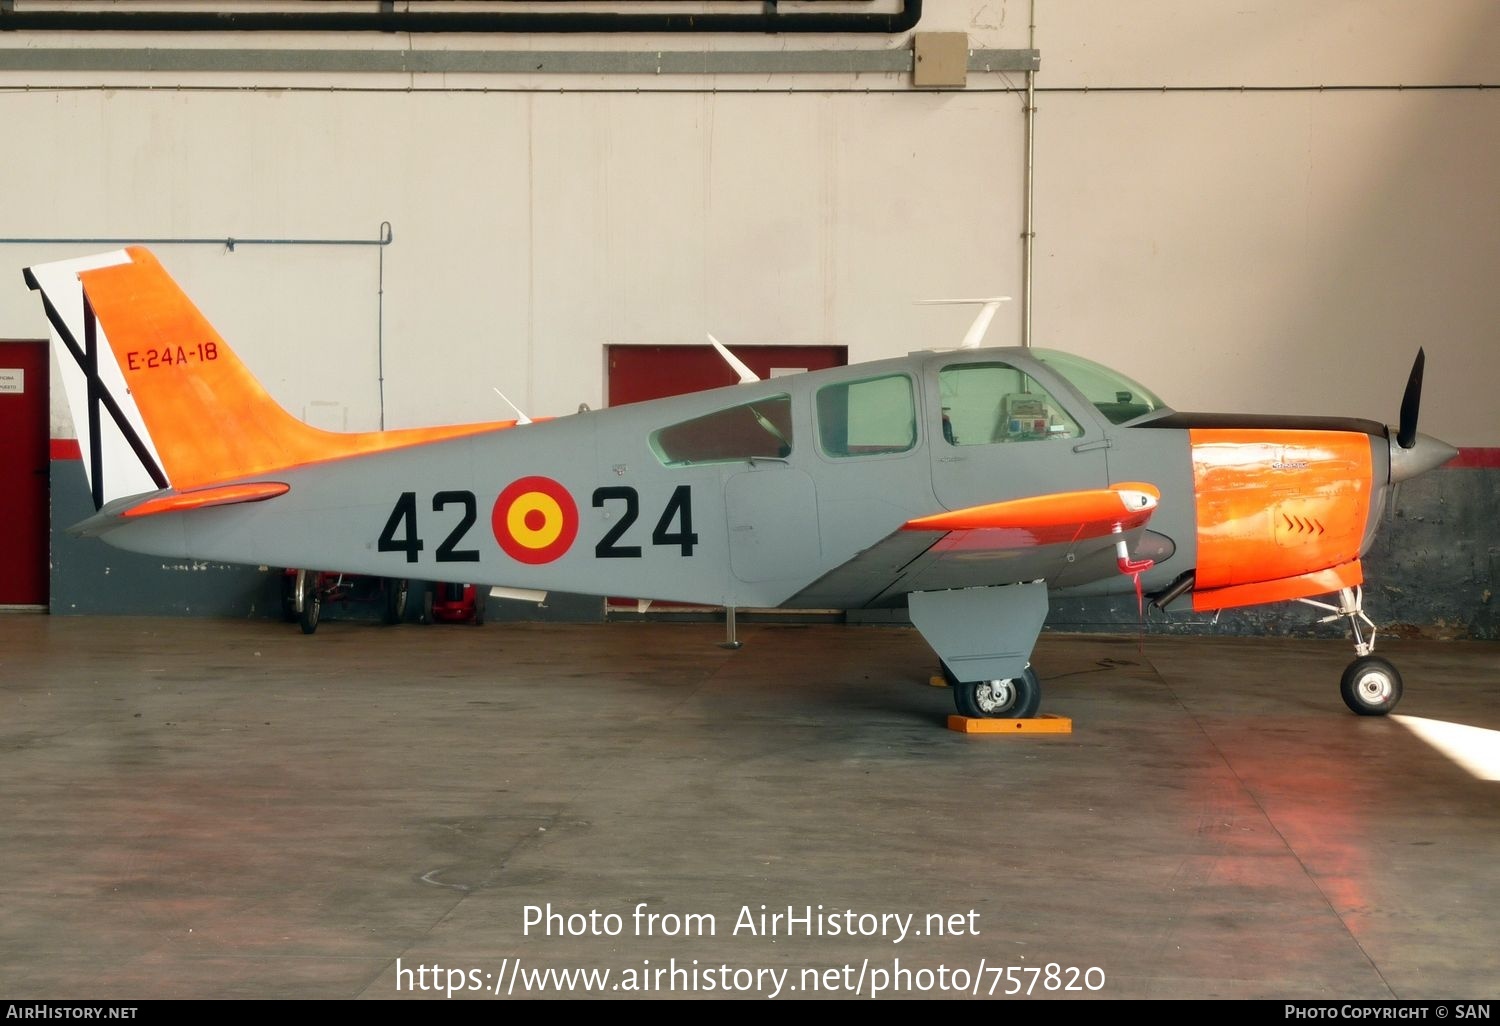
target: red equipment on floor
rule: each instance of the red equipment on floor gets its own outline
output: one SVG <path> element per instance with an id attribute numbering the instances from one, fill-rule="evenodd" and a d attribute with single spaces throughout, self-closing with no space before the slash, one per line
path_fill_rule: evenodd
<path id="1" fill-rule="evenodd" d="M 484 598 L 475 585 L 459 583 L 433 583 L 425 590 L 419 619 L 423 624 L 438 623 L 471 623 L 477 626 L 484 622 Z"/>

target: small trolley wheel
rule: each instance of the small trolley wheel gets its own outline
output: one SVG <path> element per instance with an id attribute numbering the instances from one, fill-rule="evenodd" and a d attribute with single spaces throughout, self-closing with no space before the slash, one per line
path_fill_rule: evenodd
<path id="1" fill-rule="evenodd" d="M 303 598 L 303 606 L 299 619 L 302 633 L 310 635 L 316 631 L 321 613 L 322 593 L 317 572 L 309 572 L 305 579 Z"/>
<path id="2" fill-rule="evenodd" d="M 1040 705 L 1041 693 L 1040 680 L 1029 663 L 1021 676 L 1007 679 L 998 679 L 969 682 L 958 681 L 944 663 L 943 671 L 952 689 L 956 707 L 961 715 L 972 718 L 997 718 L 1016 719 L 1031 718 L 1036 715 Z"/>
<path id="3" fill-rule="evenodd" d="M 1368 655 L 1353 660 L 1343 673 L 1340 687 L 1342 698 L 1350 710 L 1361 716 L 1380 716 L 1390 713 L 1402 697 L 1403 683 L 1400 674 L 1390 662 L 1380 657 Z"/>
<path id="4" fill-rule="evenodd" d="M 405 618 L 408 596 L 409 584 L 407 579 L 386 579 L 383 583 L 384 610 L 383 619 L 386 624 L 400 624 Z"/>
<path id="5" fill-rule="evenodd" d="M 305 576 L 303 586 L 302 609 L 298 618 L 302 633 L 310 635 L 316 631 L 320 617 L 322 601 L 321 575 L 314 571 L 308 571 Z"/>

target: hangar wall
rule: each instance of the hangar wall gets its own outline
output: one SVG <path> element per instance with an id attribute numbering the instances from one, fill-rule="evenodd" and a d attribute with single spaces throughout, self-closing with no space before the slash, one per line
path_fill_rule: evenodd
<path id="1" fill-rule="evenodd" d="M 1 248 L 16 276 L 0 293 L 0 337 L 44 337 L 47 326 L 19 268 L 105 247 L 50 239 L 333 239 L 346 245 L 159 244 L 158 254 L 289 410 L 322 426 L 361 429 L 497 417 L 496 386 L 535 416 L 602 404 L 605 344 L 698 342 L 708 330 L 729 341 L 845 344 L 855 361 L 956 341 L 968 315 L 910 301 L 954 294 L 1022 293 L 1026 141 L 1024 74 L 971 67 L 964 87 L 914 88 L 909 71 L 845 70 L 910 47 L 910 35 L 328 35 L 20 32 L 0 37 L 0 114 L 12 158 L 0 202 Z M 1415 346 L 1429 353 L 1423 429 L 1466 448 L 1466 464 L 1402 489 L 1415 512 L 1397 517 L 1370 569 L 1409 602 L 1411 623 L 1457 620 L 1484 634 L 1500 543 L 1484 511 L 1494 507 L 1500 422 L 1493 412 L 1494 334 L 1500 319 L 1500 199 L 1488 178 L 1500 157 L 1498 8 L 1485 0 L 1267 3 L 1247 11 L 1228 4 L 1040 0 L 1034 4 L 927 0 L 917 31 L 962 31 L 977 52 L 1037 49 L 1032 339 L 1106 361 L 1147 382 L 1176 407 L 1393 418 Z M 54 530 L 53 611 L 258 611 L 264 576 L 233 568 L 178 569 L 89 547 Z M 713 74 L 612 72 L 625 56 L 684 52 L 735 70 Z M 455 56 L 537 53 L 540 72 L 463 71 Z M 54 464 L 54 507 L 70 510 L 82 477 Z M 1025 312 L 1017 302 L 998 317 L 990 341 L 1019 341 Z M 54 403 L 53 438 L 73 437 L 65 409 Z M 1432 563 L 1437 556 L 1463 563 L 1457 584 Z M 1472 533 L 1432 540 L 1435 518 Z M 447 71 L 387 70 L 390 56 Z M 802 71 L 763 70 L 790 52 Z"/>

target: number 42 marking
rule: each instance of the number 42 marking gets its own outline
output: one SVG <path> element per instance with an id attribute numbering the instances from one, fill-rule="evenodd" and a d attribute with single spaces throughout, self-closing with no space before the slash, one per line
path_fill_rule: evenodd
<path id="1" fill-rule="evenodd" d="M 418 562 L 418 554 L 425 546 L 417 531 L 416 493 L 410 491 L 401 493 L 377 542 L 377 549 L 382 552 L 395 551 L 404 552 L 408 563 Z M 450 505 L 462 505 L 463 511 L 459 520 L 435 551 L 436 562 L 478 562 L 480 558 L 478 549 L 457 549 L 457 545 L 477 519 L 475 497 L 471 491 L 443 491 L 435 494 L 432 501 L 433 512 L 440 512 Z M 404 525 L 402 536 L 398 541 L 397 531 Z"/>

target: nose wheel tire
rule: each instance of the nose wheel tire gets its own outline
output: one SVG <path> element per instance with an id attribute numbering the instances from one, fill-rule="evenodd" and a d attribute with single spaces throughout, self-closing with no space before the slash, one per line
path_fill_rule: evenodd
<path id="1" fill-rule="evenodd" d="M 1385 659 L 1371 655 L 1355 659 L 1344 671 L 1341 681 L 1341 696 L 1350 710 L 1361 716 L 1379 716 L 1388 714 L 1398 703 L 1403 693 L 1402 678 L 1394 666 Z"/>
<path id="2" fill-rule="evenodd" d="M 1019 677 L 968 682 L 958 681 L 944 663 L 943 673 L 953 692 L 956 707 L 960 715 L 971 718 L 989 718 L 1022 719 L 1036 716 L 1041 700 L 1040 679 L 1029 664 Z"/>

